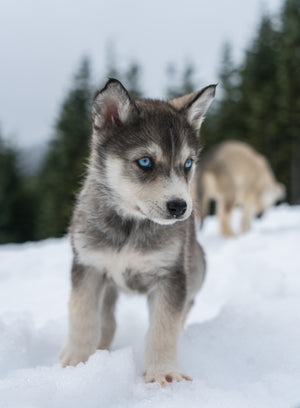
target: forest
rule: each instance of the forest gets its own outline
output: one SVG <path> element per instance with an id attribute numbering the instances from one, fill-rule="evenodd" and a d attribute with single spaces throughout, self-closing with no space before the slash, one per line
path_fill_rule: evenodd
<path id="1" fill-rule="evenodd" d="M 204 123 L 201 133 L 201 138 L 204 150 L 224 140 L 233 139 L 245 141 L 268 158 L 278 180 L 286 185 L 287 191 L 287 202 L 300 205 L 300 4 L 299 0 L 286 0 L 279 15 L 271 17 L 265 13 L 262 17 L 240 63 L 236 64 L 233 59 L 233 50 L 229 43 L 224 44 L 220 58 L 219 81 L 217 97 Z M 90 112 L 91 101 L 96 88 L 92 81 L 91 62 L 88 58 L 83 58 L 74 76 L 72 85 L 58 109 L 52 137 L 39 167 L 33 174 L 24 172 L 21 165 L 22 152 L 14 146 L 0 133 L 0 243 L 19 242 L 64 236 L 67 232 L 75 199 L 85 174 L 91 129 Z M 195 91 L 201 87 L 195 80 L 197 69 L 190 59 L 181 71 L 170 63 L 166 70 L 166 78 L 165 99 Z M 118 78 L 134 97 L 146 96 L 142 88 L 142 68 L 137 59 L 124 70 L 118 68 L 117 57 L 110 61 L 103 83 L 110 77 Z"/>

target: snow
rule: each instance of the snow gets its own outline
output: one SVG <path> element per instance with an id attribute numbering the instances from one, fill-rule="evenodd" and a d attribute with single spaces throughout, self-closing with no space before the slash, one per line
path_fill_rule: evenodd
<path id="1" fill-rule="evenodd" d="M 120 407 L 147 408 L 151 407 L 252 408 L 300 408 L 300 206 L 281 205 L 268 211 L 262 219 L 256 220 L 250 233 L 225 240 L 218 235 L 218 225 L 215 217 L 209 217 L 198 237 L 207 254 L 208 272 L 205 284 L 191 312 L 180 340 L 179 352 L 181 368 L 194 378 L 193 382 L 184 381 L 161 388 L 156 384 L 145 384 L 142 377 L 143 348 L 148 318 L 145 297 L 121 295 L 117 310 L 118 328 L 111 352 L 98 350 L 86 364 L 62 369 L 59 364 L 58 355 L 66 335 L 67 325 L 67 305 L 70 288 L 69 274 L 71 262 L 71 251 L 68 238 L 47 240 L 36 243 L 0 245 L 0 408 L 35 408 Z M 236 226 L 241 214 L 234 213 Z"/>

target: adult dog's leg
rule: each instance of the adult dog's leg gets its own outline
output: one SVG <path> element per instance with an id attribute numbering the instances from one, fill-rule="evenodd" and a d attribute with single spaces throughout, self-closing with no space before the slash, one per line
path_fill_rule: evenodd
<path id="1" fill-rule="evenodd" d="M 235 235 L 231 227 L 231 217 L 232 211 L 234 207 L 234 203 L 233 202 L 220 200 L 218 203 L 218 214 L 220 221 L 221 230 L 221 234 L 224 236 L 231 236 Z"/>
<path id="2" fill-rule="evenodd" d="M 246 196 L 246 197 L 243 204 L 243 210 L 241 222 L 241 230 L 243 233 L 247 232 L 250 228 L 252 219 L 254 218 L 257 206 L 255 205 L 256 199 L 256 197 L 250 194 Z"/>
<path id="3" fill-rule="evenodd" d="M 104 285 L 104 276 L 93 268 L 80 265 L 74 259 L 72 270 L 72 288 L 69 306 L 69 330 L 67 340 L 60 354 L 60 359 L 63 366 L 71 365 L 74 366 L 81 362 L 86 362 L 90 355 L 94 353 L 99 343 L 100 331 L 100 323 L 99 306 L 100 298 Z"/>

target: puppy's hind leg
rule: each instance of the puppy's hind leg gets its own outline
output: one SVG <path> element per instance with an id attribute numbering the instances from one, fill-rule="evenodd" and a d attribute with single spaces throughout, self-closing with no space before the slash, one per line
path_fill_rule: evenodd
<path id="1" fill-rule="evenodd" d="M 116 302 L 118 297 L 118 291 L 116 286 L 112 283 L 107 283 L 105 286 L 104 293 L 102 298 L 101 307 L 101 315 L 100 319 L 101 323 L 100 336 L 100 341 L 97 349 L 109 349 L 111 343 L 113 339 L 116 328 L 116 322 L 114 313 L 115 309 Z"/>
<path id="2" fill-rule="evenodd" d="M 187 276 L 187 300 L 184 308 L 183 323 L 183 327 L 186 320 L 189 312 L 193 306 L 195 297 L 202 286 L 205 278 L 206 270 L 206 265 L 204 252 L 202 248 L 196 240 L 193 242 L 191 261 L 189 272 Z"/>
<path id="3" fill-rule="evenodd" d="M 90 355 L 96 351 L 100 335 L 100 322 L 99 309 L 100 297 L 103 290 L 103 286 L 105 279 L 103 275 L 95 269 L 84 266 L 74 260 L 72 268 L 72 288 L 69 306 L 69 330 L 67 340 L 60 354 L 60 359 L 63 366 L 71 365 L 75 367 L 78 363 L 87 361 Z"/>

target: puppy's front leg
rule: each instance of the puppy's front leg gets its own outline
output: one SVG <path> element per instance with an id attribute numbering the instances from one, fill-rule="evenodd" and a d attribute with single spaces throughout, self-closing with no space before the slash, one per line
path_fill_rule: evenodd
<path id="1" fill-rule="evenodd" d="M 69 306 L 69 328 L 68 337 L 60 355 L 60 359 L 63 366 L 71 365 L 75 367 L 78 363 L 87 361 L 90 355 L 96 351 L 99 342 L 100 332 L 100 312 L 99 310 L 100 298 L 104 285 L 104 275 L 92 268 L 83 266 L 74 261 L 72 268 L 72 288 Z"/>
<path id="2" fill-rule="evenodd" d="M 150 322 L 150 325 L 146 340 L 145 363 L 145 382 L 158 382 L 163 386 L 168 382 L 179 381 L 183 379 L 191 380 L 190 377 L 180 372 L 178 367 L 177 346 L 183 318 L 185 302 L 185 281 L 184 276 L 174 276 L 159 282 L 153 291 L 149 294 L 148 298 Z"/>

